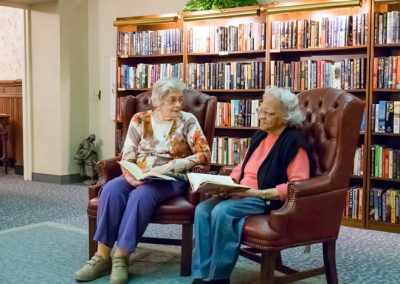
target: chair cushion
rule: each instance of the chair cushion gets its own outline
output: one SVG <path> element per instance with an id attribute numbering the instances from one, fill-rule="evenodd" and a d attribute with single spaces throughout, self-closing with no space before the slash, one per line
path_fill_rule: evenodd
<path id="1" fill-rule="evenodd" d="M 195 206 L 190 203 L 184 196 L 176 196 L 165 201 L 158 207 L 153 215 L 151 222 L 160 223 L 169 223 L 180 224 L 193 223 L 194 214 Z M 87 210 L 89 218 L 96 218 L 99 199 L 97 196 L 89 201 Z"/>

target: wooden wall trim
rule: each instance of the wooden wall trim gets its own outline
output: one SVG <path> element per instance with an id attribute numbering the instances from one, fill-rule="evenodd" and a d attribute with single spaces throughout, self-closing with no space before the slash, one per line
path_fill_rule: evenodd
<path id="1" fill-rule="evenodd" d="M 2 80 L 0 83 L 0 113 L 4 113 L 10 115 L 10 122 L 8 140 L 8 155 L 12 163 L 21 166 L 23 165 L 23 132 L 22 99 L 22 80 Z"/>

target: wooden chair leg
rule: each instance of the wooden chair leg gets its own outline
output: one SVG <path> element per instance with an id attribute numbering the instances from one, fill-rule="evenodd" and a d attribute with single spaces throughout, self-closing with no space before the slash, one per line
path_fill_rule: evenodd
<path id="1" fill-rule="evenodd" d="M 89 217 L 89 233 L 88 237 L 89 253 L 89 259 L 94 255 L 97 250 L 97 242 L 93 240 L 96 228 L 96 219 L 92 218 Z"/>
<path id="2" fill-rule="evenodd" d="M 323 245 L 323 255 L 325 271 L 327 282 L 329 284 L 337 284 L 338 282 L 336 265 L 335 252 L 336 245 L 336 241 L 334 240 L 335 241 L 324 242 Z"/>
<path id="3" fill-rule="evenodd" d="M 192 245 L 193 229 L 193 225 L 191 224 L 186 224 L 182 225 L 182 234 L 181 255 L 181 270 L 180 272 L 181 276 L 190 276 L 191 274 L 192 252 Z"/>
<path id="4" fill-rule="evenodd" d="M 260 280 L 260 284 L 273 284 L 274 282 L 274 278 L 275 264 L 278 253 L 280 253 L 279 251 L 275 251 L 271 250 L 273 251 L 263 251 L 261 254 L 261 267 Z"/>

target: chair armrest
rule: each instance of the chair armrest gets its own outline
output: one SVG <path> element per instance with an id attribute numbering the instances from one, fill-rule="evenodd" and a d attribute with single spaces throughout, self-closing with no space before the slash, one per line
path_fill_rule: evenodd
<path id="1" fill-rule="evenodd" d="M 308 179 L 289 183 L 288 194 L 288 198 L 283 207 L 270 213 L 269 224 L 275 231 L 286 234 L 290 238 L 294 237 L 304 242 L 317 238 L 327 238 L 337 236 L 339 229 L 345 201 L 346 189 L 335 185 L 329 176 L 325 175 Z"/>
<path id="2" fill-rule="evenodd" d="M 93 198 L 98 196 L 98 193 L 101 187 L 107 182 L 112 179 L 121 175 L 122 173 L 120 166 L 117 162 L 121 159 L 121 155 L 113 158 L 100 161 L 96 164 L 96 170 L 98 174 L 98 180 L 96 184 L 92 186 L 89 186 L 89 200 Z"/>
<path id="3" fill-rule="evenodd" d="M 323 175 L 315 177 L 309 179 L 294 181 L 289 183 L 288 187 L 288 191 L 295 191 L 297 197 L 300 197 L 314 195 L 334 190 L 336 189 L 335 185 L 332 181 L 331 177 L 327 175 Z"/>
<path id="4" fill-rule="evenodd" d="M 191 204 L 196 205 L 198 204 L 200 199 L 200 195 L 198 192 L 194 192 L 191 190 L 191 186 L 189 184 L 189 189 L 186 195 L 186 198 Z M 194 165 L 190 171 L 196 173 L 208 173 L 210 169 L 210 165 Z"/>
<path id="5" fill-rule="evenodd" d="M 233 166 L 223 166 L 219 171 L 219 175 L 223 175 L 226 176 L 230 175 L 233 169 Z"/>

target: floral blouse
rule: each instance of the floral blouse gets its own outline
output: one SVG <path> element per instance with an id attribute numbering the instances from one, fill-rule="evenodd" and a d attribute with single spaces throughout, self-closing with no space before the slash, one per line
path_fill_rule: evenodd
<path id="1" fill-rule="evenodd" d="M 195 165 L 202 164 L 207 165 L 210 161 L 211 153 L 208 143 L 196 118 L 193 114 L 181 111 L 181 113 L 175 120 L 165 123 L 157 123 L 152 117 L 152 110 L 144 112 L 136 113 L 131 120 L 123 149 L 122 159 L 136 163 L 143 171 L 173 161 L 174 165 L 174 172 L 185 172 L 191 169 Z M 122 169 L 123 174 L 131 184 L 132 179 L 130 175 L 126 170 Z"/>

